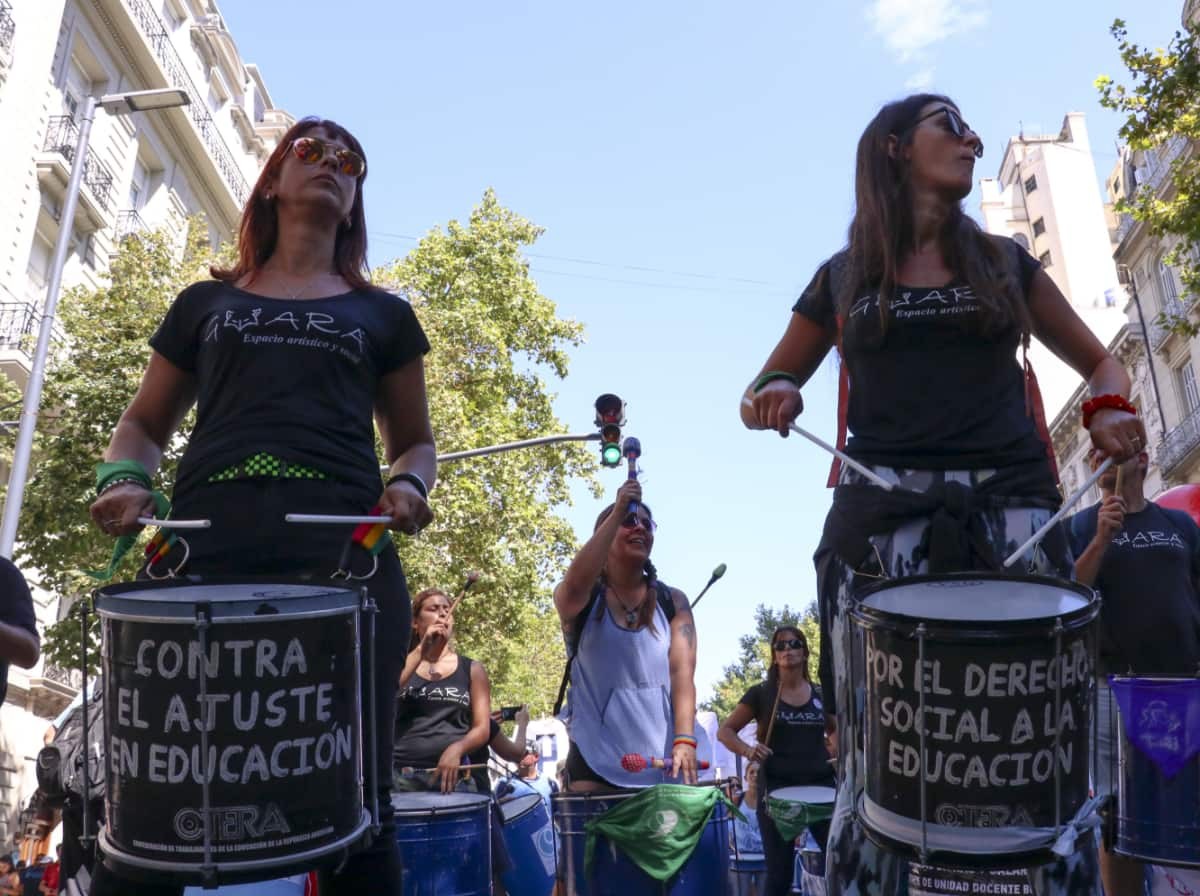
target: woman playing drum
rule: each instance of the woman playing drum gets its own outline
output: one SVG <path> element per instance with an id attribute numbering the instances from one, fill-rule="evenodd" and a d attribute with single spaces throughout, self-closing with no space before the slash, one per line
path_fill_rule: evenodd
<path id="1" fill-rule="evenodd" d="M 440 790 L 445 794 L 457 789 L 477 790 L 475 776 L 462 777 L 463 758 L 487 745 L 490 733 L 490 685 L 483 665 L 457 653 L 452 647 L 453 627 L 450 596 L 439 589 L 425 589 L 414 599 L 412 646 L 400 677 L 393 754 L 394 783 L 397 790 Z"/>
<path id="2" fill-rule="evenodd" d="M 780 626 L 771 637 L 772 660 L 765 683 L 752 686 L 718 730 L 717 739 L 731 751 L 761 765 L 763 790 L 768 797 L 781 788 L 803 786 L 834 788 L 834 776 L 825 745 L 825 727 L 823 705 L 810 680 L 808 644 L 802 632 L 793 626 Z M 759 799 L 755 808 L 767 866 L 767 879 L 763 896 L 783 896 L 790 891 L 794 870 L 794 843 L 780 834 L 768 811 L 766 799 Z M 741 740 L 737 733 L 752 720 L 757 723 L 757 742 L 753 747 Z M 809 826 L 821 849 L 825 848 L 829 827 L 828 820 Z"/>
<path id="3" fill-rule="evenodd" d="M 622 767 L 621 758 L 629 752 L 670 759 L 670 774 L 688 783 L 696 782 L 697 748 L 695 690 L 696 635 L 688 600 L 683 593 L 660 582 L 650 558 L 656 527 L 649 507 L 641 502 L 641 488 L 635 479 L 621 485 L 615 502 L 599 514 L 593 535 L 577 553 L 553 597 L 573 658 L 567 718 L 571 744 L 566 763 L 570 791 L 580 791 L 622 787 L 644 787 L 663 781 L 665 776 L 652 770 L 631 772 Z"/>
<path id="4" fill-rule="evenodd" d="M 197 417 L 175 481 L 173 517 L 211 520 L 211 528 L 188 532 L 186 550 L 179 544 L 154 566 L 192 574 L 327 578 L 343 568 L 362 578 L 378 606 L 376 657 L 377 770 L 383 832 L 322 885 L 322 893 L 400 892 L 400 870 L 389 799 L 392 713 L 410 625 L 409 598 L 401 565 L 389 538 L 375 557 L 351 543 L 346 526 L 288 526 L 283 517 L 291 512 L 388 516 L 392 528 L 414 535 L 433 518 L 426 498 L 436 476 L 436 456 L 427 408 L 422 357 L 429 345 L 408 303 L 370 284 L 366 272 L 366 226 L 363 208 L 364 150 L 352 134 L 333 122 L 308 117 L 286 132 L 263 169 L 243 212 L 236 264 L 181 292 L 151 341 L 153 351 L 138 392 L 116 427 L 99 472 L 98 495 L 90 510 L 96 525 L 112 536 L 137 533 L 138 517 L 156 514 L 150 479 L 189 408 L 196 403 Z M 93 893 L 179 892 L 179 888 L 146 889 L 99 869 Z M 380 476 L 372 418 L 379 427 L 389 468 L 385 485 Z"/>
<path id="5" fill-rule="evenodd" d="M 794 307 L 787 330 L 747 392 L 741 420 L 750 428 L 777 430 L 783 436 L 802 408 L 800 390 L 836 343 L 842 356 L 843 411 L 851 433 L 846 452 L 901 488 L 885 493 L 854 470 L 842 469 L 817 560 L 822 630 L 821 677 L 827 708 L 843 728 L 852 704 L 845 629 L 855 590 L 872 576 L 894 577 L 990 568 L 1046 521 L 1060 502 L 1032 375 L 1016 361 L 1017 351 L 1035 334 L 1087 381 L 1093 398 L 1086 421 L 1096 449 L 1119 460 L 1132 456 L 1145 441 L 1143 426 L 1127 401 L 1131 382 L 1123 369 L 1088 330 L 1039 263 L 1007 238 L 986 235 L 962 210 L 983 145 L 949 98 L 921 93 L 882 107 L 858 141 L 855 209 L 847 249 L 823 264 Z M 827 884 L 832 895 L 901 891 L 908 863 L 868 842 L 848 811 L 864 783 L 848 773 L 841 784 L 829 845 Z M 1098 889 L 1094 847 L 1080 839 L 1080 852 L 1039 870 L 1040 893 L 1093 893 Z M 1068 578 L 1071 558 L 1060 530 L 1044 540 L 1035 569 Z M 855 745 L 843 744 L 843 758 Z"/>

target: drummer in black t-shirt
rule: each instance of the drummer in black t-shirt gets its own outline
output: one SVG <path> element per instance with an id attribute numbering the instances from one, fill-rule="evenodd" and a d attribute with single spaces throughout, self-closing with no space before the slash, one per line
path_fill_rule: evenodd
<path id="1" fill-rule="evenodd" d="M 1129 402 L 1130 378 L 1081 320 L 1042 267 L 1010 238 L 985 234 L 961 208 L 984 145 L 949 98 L 917 93 L 883 107 L 861 135 L 856 158 L 855 209 L 847 248 L 823 264 L 794 306 L 787 330 L 742 398 L 741 419 L 750 428 L 777 430 L 783 436 L 802 409 L 800 390 L 836 344 L 842 357 L 839 416 L 851 433 L 846 453 L 897 488 L 886 492 L 852 469 L 830 477 L 837 489 L 816 559 L 822 638 L 820 678 L 828 712 L 843 728 L 854 708 L 851 658 L 845 646 L 862 643 L 846 636 L 856 592 L 872 579 L 990 569 L 1038 529 L 1061 503 L 1035 380 L 1016 358 L 1034 334 L 1086 380 L 1093 397 L 1086 423 L 1094 445 L 1104 454 L 1124 461 L 1145 445 L 1145 430 Z M 827 853 L 826 885 L 831 896 L 903 892 L 908 882 L 907 860 L 872 844 L 852 807 L 863 790 L 862 763 L 845 761 Z M 1083 896 L 1100 892 L 1095 854 L 1087 836 L 1078 837 L 1074 854 L 1037 869 L 1038 893 Z M 1069 576 L 1070 558 L 1065 537 L 1053 531 L 1043 542 L 1034 569 L 1063 578 Z M 842 757 L 861 744 L 838 743 Z"/>
<path id="2" fill-rule="evenodd" d="M 1186 512 L 1165 508 L 1144 497 L 1144 483 L 1149 457 L 1144 451 L 1121 465 L 1121 489 L 1117 491 L 1117 466 L 1110 467 L 1099 480 L 1103 500 L 1070 518 L 1068 525 L 1078 581 L 1096 588 L 1102 596 L 1097 765 L 1094 776 L 1098 793 L 1111 793 L 1116 775 L 1117 751 L 1115 732 L 1116 719 L 1108 674 L 1193 676 L 1200 670 L 1200 528 Z M 1143 862 L 1110 852 L 1101 845 L 1101 863 L 1107 893 L 1139 891 L 1144 874 Z"/>
<path id="3" fill-rule="evenodd" d="M 810 678 L 808 645 L 804 633 L 792 626 L 780 626 L 771 637 L 772 661 L 765 683 L 752 686 L 717 731 L 718 740 L 730 751 L 760 764 L 760 785 L 768 797 L 779 788 L 795 786 L 834 786 L 834 775 L 826 746 L 825 717 L 822 701 Z M 794 845 L 781 836 L 767 810 L 767 799 L 758 799 L 757 813 L 767 867 L 764 896 L 783 896 L 790 891 L 794 873 Z M 757 722 L 757 744 L 752 747 L 739 738 L 738 733 L 752 720 Z M 824 850 L 830 822 L 823 821 L 809 827 L 814 837 Z"/>
<path id="4" fill-rule="evenodd" d="M 463 759 L 487 745 L 490 735 L 490 685 L 483 665 L 455 652 L 451 643 L 453 628 L 450 596 L 438 589 L 427 589 L 415 597 L 412 646 L 400 677 L 393 752 L 394 785 L 399 791 L 477 789 L 473 776 L 462 777 Z"/>
<path id="5" fill-rule="evenodd" d="M 320 884 L 323 896 L 401 891 L 401 871 L 390 797 L 392 723 L 397 682 L 406 655 L 411 609 L 404 573 L 391 538 L 375 542 L 375 557 L 362 545 L 350 547 L 352 529 L 342 526 L 287 525 L 285 513 L 388 516 L 391 528 L 414 535 L 433 519 L 427 499 L 436 477 L 436 453 L 427 405 L 423 359 L 430 346 L 408 302 L 372 285 L 368 279 L 363 187 L 367 167 L 362 145 L 346 128 L 327 120 L 306 117 L 287 131 L 270 155 L 243 211 L 236 262 L 180 293 L 151 341 L 152 352 L 137 393 L 119 421 L 98 471 L 97 496 L 90 513 L 97 526 L 114 537 L 139 532 L 138 518 L 157 515 L 151 479 L 192 405 L 197 413 L 174 483 L 172 517 L 211 520 L 211 528 L 192 530 L 155 565 L 160 578 L 168 568 L 187 575 L 325 579 L 349 566 L 378 606 L 375 646 L 376 770 L 382 831 Z M 98 864 L 92 894 L 179 894 L 183 887 L 122 881 Z M 376 423 L 389 468 L 384 482 L 376 450 Z"/>

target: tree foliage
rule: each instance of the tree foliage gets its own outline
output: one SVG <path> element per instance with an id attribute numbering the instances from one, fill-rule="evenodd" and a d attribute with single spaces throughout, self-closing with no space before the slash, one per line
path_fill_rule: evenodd
<path id="1" fill-rule="evenodd" d="M 581 343 L 582 326 L 557 317 L 553 302 L 537 290 L 522 252 L 543 230 L 502 206 L 490 189 L 465 223 L 454 221 L 430 232 L 406 258 L 375 273 L 375 280 L 408 296 L 434 347 L 425 360 L 431 415 L 439 452 L 459 451 L 567 430 L 554 414 L 546 378 L 561 379 L 568 371 L 567 348 Z M 560 631 L 550 600 L 550 584 L 562 573 L 577 547 L 574 532 L 554 509 L 569 501 L 569 485 L 579 477 L 595 483 L 593 455 L 577 443 L 522 450 L 442 464 L 433 504 L 437 519 L 416 541 L 402 540 L 401 551 L 413 592 L 431 585 L 457 589 L 472 568 L 485 572 L 481 592 L 467 597 L 456 614 L 456 636 L 461 650 L 484 663 L 493 681 L 494 705 L 528 703 L 533 715 L 549 711 L 565 658 Z"/>
<path id="2" fill-rule="evenodd" d="M 547 381 L 566 377 L 568 348 L 581 342 L 582 327 L 557 317 L 554 303 L 538 291 L 521 252 L 540 236 L 542 229 L 501 206 L 490 190 L 468 220 L 432 230 L 408 256 L 375 272 L 374 281 L 409 298 L 433 347 L 425 360 L 431 416 L 440 453 L 566 431 L 554 414 Z M 594 483 L 592 454 L 576 444 L 553 446 L 443 464 L 431 500 L 437 519 L 416 539 L 397 539 L 412 593 L 433 585 L 456 593 L 471 569 L 486 573 L 455 614 L 458 649 L 484 663 L 491 675 L 495 705 L 529 703 L 532 715 L 549 711 L 564 661 L 561 634 L 550 602 L 550 587 L 575 551 L 574 532 L 555 510 L 569 500 L 569 485 L 580 476 Z M 111 264 L 110 285 L 95 291 L 73 291 L 61 303 L 67 347 L 48 373 L 45 395 L 46 420 L 39 435 L 34 478 L 29 483 L 21 530 L 22 561 L 40 572 L 41 583 L 62 595 L 79 596 L 95 584 L 78 571 L 103 567 L 113 543 L 91 525 L 87 512 L 94 486 L 93 467 L 136 389 L 148 356 L 147 341 L 180 288 L 206 275 L 209 254 L 196 236 L 181 265 L 165 237 L 153 235 L 125 241 Z M 76 665 L 79 623 L 65 620 L 50 630 L 44 644 L 49 660 L 65 667 Z M 168 493 L 190 424 L 190 417 L 167 454 L 157 483 Z M 121 573 L 134 572 L 132 558 Z"/>
<path id="3" fill-rule="evenodd" d="M 804 634 L 810 648 L 809 673 L 814 683 L 817 678 L 820 645 L 818 612 L 816 603 L 812 602 L 801 614 L 787 605 L 774 609 L 760 603 L 755 610 L 755 626 L 753 631 L 739 638 L 741 652 L 737 661 L 725 667 L 721 680 L 715 685 L 713 697 L 702 705 L 702 709 L 714 711 L 722 721 L 731 713 L 747 690 L 752 686 L 764 681 L 771 662 L 770 638 L 779 626 L 790 625 L 798 627 Z"/>
<path id="4" fill-rule="evenodd" d="M 1200 154 L 1196 151 L 1200 144 L 1200 35 L 1195 26 L 1176 32 L 1167 48 L 1145 48 L 1129 41 L 1125 22 L 1117 19 L 1109 29 L 1118 43 L 1121 58 L 1130 76 L 1127 86 L 1106 75 L 1096 79 L 1101 104 L 1126 116 L 1119 134 L 1133 152 L 1155 152 L 1172 159 L 1163 179 L 1142 184 L 1118 205 L 1118 210 L 1145 224 L 1153 237 L 1174 244 L 1164 261 L 1179 271 L 1187 296 L 1200 298 Z M 1164 323 L 1195 336 L 1196 328 L 1189 320 L 1168 314 Z"/>

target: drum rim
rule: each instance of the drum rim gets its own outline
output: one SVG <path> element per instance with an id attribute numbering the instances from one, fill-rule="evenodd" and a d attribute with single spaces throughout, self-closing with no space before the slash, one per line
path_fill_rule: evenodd
<path id="1" fill-rule="evenodd" d="M 837 790 L 835 787 L 820 785 L 787 785 L 789 786 L 776 788 L 767 791 L 766 796 L 770 798 L 778 799 L 793 802 L 798 802 L 795 800 L 789 800 L 788 797 L 779 795 L 783 791 L 797 789 L 812 789 L 827 790 L 831 796 L 830 801 L 820 803 L 808 801 L 798 801 L 810 805 L 830 805 L 836 802 Z"/>
<path id="2" fill-rule="evenodd" d="M 894 632 L 900 627 L 889 623 L 899 622 L 903 625 L 924 623 L 932 634 L 939 631 L 952 632 L 956 634 L 978 633 L 984 635 L 1031 628 L 1042 629 L 1052 620 L 1061 619 L 1066 629 L 1072 631 L 1083 627 L 1100 614 L 1101 603 L 1098 592 L 1088 586 L 1065 579 L 1027 574 L 1009 576 L 995 572 L 957 572 L 895 578 L 873 583 L 856 592 L 850 614 L 856 624 L 863 628 L 884 626 Z M 1085 599 L 1084 605 L 1063 613 L 1015 619 L 936 619 L 894 612 L 866 605 L 865 600 L 873 595 L 897 588 L 928 583 L 944 583 L 950 581 L 964 581 L 1017 582 L 1040 585 L 1073 592 Z"/>
<path id="3" fill-rule="evenodd" d="M 538 805 L 545 803 L 540 794 L 521 794 L 510 799 L 498 801 L 496 804 L 505 826 L 515 823 L 536 810 Z M 510 816 L 504 814 L 503 806 L 519 802 L 523 800 L 530 800 L 529 804 L 518 813 Z"/>
<path id="4" fill-rule="evenodd" d="M 99 597 L 127 597 L 134 592 L 167 591 L 190 587 L 242 585 L 257 586 L 269 585 L 284 586 L 300 586 L 322 590 L 331 593 L 341 593 L 359 596 L 362 589 L 342 584 L 338 580 L 317 577 L 309 578 L 282 576 L 188 576 L 171 579 L 150 579 L 108 584 L 95 589 L 94 594 Z M 311 599 L 322 595 L 313 594 L 304 596 Z"/>
<path id="5" fill-rule="evenodd" d="M 421 817 L 435 815 L 467 814 L 482 807 L 487 807 L 493 800 L 488 794 L 474 792 L 452 792 L 444 795 L 438 791 L 393 791 L 390 799 L 395 817 Z M 445 806 L 425 806 L 404 808 L 396 804 L 397 798 L 409 796 L 450 797 L 471 797 L 472 799 Z"/>

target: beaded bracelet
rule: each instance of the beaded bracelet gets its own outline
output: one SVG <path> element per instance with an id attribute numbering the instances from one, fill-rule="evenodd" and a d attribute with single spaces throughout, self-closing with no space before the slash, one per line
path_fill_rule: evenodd
<path id="1" fill-rule="evenodd" d="M 752 392 L 757 395 L 768 383 L 778 380 L 785 380 L 789 382 L 798 389 L 800 385 L 798 378 L 789 372 L 776 370 L 774 371 L 767 371 L 763 373 L 757 378 L 752 387 Z"/>
<path id="2" fill-rule="evenodd" d="M 141 478 L 133 476 L 127 476 L 109 480 L 97 493 L 96 497 L 99 497 L 118 486 L 129 483 L 137 484 L 143 488 L 146 488 L 145 482 Z"/>
<path id="3" fill-rule="evenodd" d="M 1085 429 L 1089 428 L 1092 418 L 1097 411 L 1104 409 L 1114 409 L 1137 415 L 1137 408 L 1125 398 L 1118 394 L 1103 394 L 1082 402 L 1082 424 Z"/>

